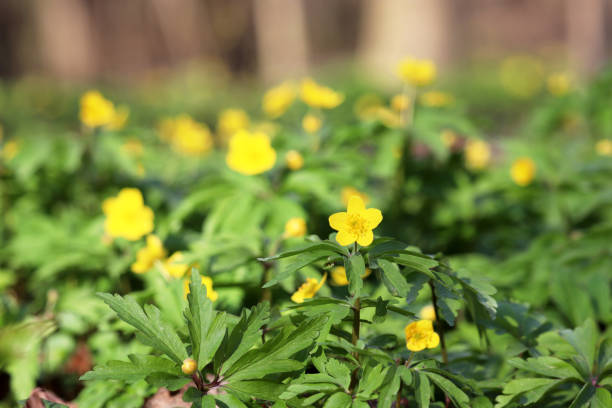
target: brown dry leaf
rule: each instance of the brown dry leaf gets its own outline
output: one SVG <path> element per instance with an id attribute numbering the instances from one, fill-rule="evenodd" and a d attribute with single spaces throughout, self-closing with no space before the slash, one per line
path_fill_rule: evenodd
<path id="1" fill-rule="evenodd" d="M 32 392 L 30 396 L 26 401 L 25 408 L 44 408 L 44 404 L 42 401 L 43 399 L 51 402 L 60 403 L 65 405 L 71 408 L 77 408 L 77 405 L 74 403 L 66 402 L 50 391 L 45 390 L 41 388 L 37 387 Z"/>

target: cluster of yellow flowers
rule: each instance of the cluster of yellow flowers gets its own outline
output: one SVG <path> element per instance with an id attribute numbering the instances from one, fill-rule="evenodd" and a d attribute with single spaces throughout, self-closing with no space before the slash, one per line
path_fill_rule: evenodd
<path id="1" fill-rule="evenodd" d="M 198 156 L 209 152 L 213 147 L 213 140 L 209 128 L 204 124 L 197 122 L 188 115 L 184 114 L 179 116 L 163 119 L 159 125 L 160 138 L 169 143 L 174 150 L 179 153 L 192 156 Z"/>
<path id="2" fill-rule="evenodd" d="M 91 90 L 83 94 L 80 100 L 80 119 L 82 123 L 91 128 L 103 127 L 112 130 L 118 130 L 122 128 L 127 121 L 129 114 L 128 108 L 124 106 L 115 107 L 113 103 L 105 98 L 99 91 Z"/>

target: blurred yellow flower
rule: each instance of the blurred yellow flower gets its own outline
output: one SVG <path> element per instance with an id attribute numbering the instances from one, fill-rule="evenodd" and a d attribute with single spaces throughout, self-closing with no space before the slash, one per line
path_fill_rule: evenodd
<path id="1" fill-rule="evenodd" d="M 287 166 L 290 170 L 298 170 L 302 168 L 304 164 L 304 160 L 303 157 L 298 151 L 294 150 L 291 150 L 286 153 L 285 159 Z"/>
<path id="2" fill-rule="evenodd" d="M 263 96 L 262 105 L 264 111 L 270 118 L 277 118 L 283 115 L 292 104 L 296 96 L 296 92 L 295 85 L 290 82 L 285 82 L 267 91 Z"/>
<path id="3" fill-rule="evenodd" d="M 291 300 L 296 303 L 303 303 L 304 299 L 308 299 L 313 298 L 316 293 L 320 290 L 326 280 L 328 274 L 325 274 L 319 283 L 315 278 L 307 278 L 307 281 L 299 287 L 297 291 L 291 296 Z"/>
<path id="4" fill-rule="evenodd" d="M 205 125 L 197 122 L 187 115 L 181 115 L 173 121 L 170 137 L 170 142 L 173 149 L 177 152 L 182 154 L 196 156 L 209 152 L 213 146 L 213 140 L 209 128 Z"/>
<path id="5" fill-rule="evenodd" d="M 367 246 L 371 244 L 373 240 L 373 231 L 379 224 L 382 220 L 382 214 L 380 210 L 374 208 L 366 209 L 364 202 L 360 196 L 354 195 L 349 200 L 346 212 L 340 212 L 333 214 L 329 217 L 329 223 L 332 228 L 337 231 L 336 239 L 339 244 L 345 246 L 349 245 L 355 242 L 362 246 Z"/>
<path id="6" fill-rule="evenodd" d="M 146 272 L 152 268 L 157 260 L 161 260 L 166 256 L 166 252 L 160 239 L 155 235 L 152 234 L 147 236 L 146 241 L 146 246 L 138 251 L 136 257 L 136 261 L 131 266 L 132 272 L 139 274 Z"/>
<path id="7" fill-rule="evenodd" d="M 188 269 L 188 264 L 183 263 L 184 258 L 182 252 L 178 251 L 175 252 L 163 262 L 162 267 L 165 272 L 169 275 L 175 278 L 180 278 L 184 276 Z"/>
<path id="8" fill-rule="evenodd" d="M 424 106 L 433 107 L 444 107 L 449 105 L 454 102 L 454 98 L 451 94 L 439 91 L 430 91 L 423 93 L 420 97 L 420 101 Z"/>
<path id="9" fill-rule="evenodd" d="M 372 119 L 376 117 L 376 113 L 379 108 L 383 106 L 383 101 L 379 96 L 375 94 L 370 93 L 363 95 L 358 98 L 354 105 L 354 112 L 359 119 L 364 120 Z"/>
<path id="10" fill-rule="evenodd" d="M 223 138 L 229 138 L 239 131 L 248 129 L 250 125 L 250 120 L 248 115 L 243 109 L 224 109 L 219 115 L 217 129 Z"/>
<path id="11" fill-rule="evenodd" d="M 302 124 L 302 126 L 305 131 L 309 133 L 314 133 L 318 131 L 321 127 L 322 126 L 322 122 L 321 118 L 313 114 L 308 114 L 303 117 Z"/>
<path id="12" fill-rule="evenodd" d="M 405 327 L 406 346 L 408 350 L 415 352 L 423 350 L 426 348 L 435 348 L 439 345 L 440 339 L 438 334 L 433 329 L 433 325 L 431 320 L 420 320 L 411 323 Z"/>
<path id="13" fill-rule="evenodd" d="M 310 78 L 307 78 L 302 81 L 300 95 L 302 100 L 308 105 L 314 108 L 331 109 L 336 107 L 342 103 L 344 99 L 343 95 L 329 88 L 320 85 Z"/>
<path id="14" fill-rule="evenodd" d="M 153 211 L 148 207 L 144 205 L 142 194 L 137 188 L 123 188 L 116 197 L 109 198 L 104 201 L 102 205 L 103 211 L 106 217 L 104 225 L 105 231 L 108 235 L 114 238 L 120 237 L 132 241 L 138 240 L 152 231 L 154 226 L 153 222 L 154 216 Z"/>
<path id="15" fill-rule="evenodd" d="M 446 129 L 441 132 L 440 136 L 443 143 L 447 149 L 449 149 L 453 147 L 457 140 L 457 136 L 455 132 L 449 129 Z"/>
<path id="16" fill-rule="evenodd" d="M 80 102 L 80 120 L 87 126 L 92 128 L 110 125 L 115 120 L 116 114 L 114 106 L 112 102 L 104 98 L 100 92 L 95 90 L 91 90 L 82 95 Z"/>
<path id="17" fill-rule="evenodd" d="M 171 117 L 166 117 L 159 121 L 157 125 L 157 129 L 159 134 L 160 139 L 165 142 L 171 142 L 172 138 L 173 138 L 175 126 L 177 118 Z"/>
<path id="18" fill-rule="evenodd" d="M 385 107 L 379 107 L 376 111 L 375 117 L 379 120 L 386 126 L 390 128 L 399 127 L 401 124 L 401 120 L 400 113 Z"/>
<path id="19" fill-rule="evenodd" d="M 550 75 L 547 79 L 547 88 L 550 93 L 555 96 L 562 96 L 568 93 L 570 89 L 571 85 L 571 81 L 569 75 L 565 73 L 556 73 Z"/>
<path id="20" fill-rule="evenodd" d="M 344 266 L 335 266 L 331 271 L 331 278 L 333 283 L 337 286 L 345 286 L 349 284 L 349 282 L 346 274 L 346 270 Z M 371 269 L 366 268 L 364 274 L 360 275 L 363 280 L 371 274 Z"/>
<path id="21" fill-rule="evenodd" d="M 514 161 L 511 167 L 510 171 L 512 180 L 519 186 L 526 186 L 531 183 L 535 176 L 536 171 L 536 167 L 535 163 L 531 158 L 527 157 L 523 157 Z"/>
<path id="22" fill-rule="evenodd" d="M 2 158 L 7 161 L 7 162 L 11 160 L 16 156 L 19 151 L 19 142 L 15 140 L 9 140 L 4 143 L 4 145 L 1 151 L 0 150 L 1 156 Z"/>
<path id="23" fill-rule="evenodd" d="M 218 294 L 213 288 L 213 282 L 211 278 L 207 276 L 201 276 L 202 285 L 206 287 L 206 292 L 207 298 L 214 302 L 218 299 Z M 190 291 L 189 285 L 190 283 L 190 279 L 184 279 L 184 297 L 186 298 Z"/>
<path id="24" fill-rule="evenodd" d="M 307 228 L 306 223 L 304 219 L 300 217 L 293 217 L 288 220 L 285 225 L 284 230 L 284 238 L 295 237 L 301 237 L 307 234 Z"/>
<path id="25" fill-rule="evenodd" d="M 486 167 L 490 163 L 491 155 L 491 150 L 489 145 L 485 141 L 472 139 L 467 141 L 465 148 L 465 154 L 466 164 L 468 168 L 475 170 L 480 170 Z"/>
<path id="26" fill-rule="evenodd" d="M 112 119 L 106 128 L 110 130 L 120 130 L 126 125 L 130 112 L 128 106 L 122 105 L 117 107 L 114 114 Z"/>
<path id="27" fill-rule="evenodd" d="M 426 305 L 420 310 L 419 315 L 421 319 L 433 321 L 436 321 L 436 314 L 435 309 L 433 305 Z"/>
<path id="28" fill-rule="evenodd" d="M 137 139 L 132 138 L 125 141 L 121 147 L 124 152 L 132 156 L 137 157 L 141 156 L 143 152 L 143 145 L 141 141 Z"/>
<path id="29" fill-rule="evenodd" d="M 353 195 L 357 195 L 358 196 L 362 199 L 365 204 L 368 204 L 370 200 L 369 196 L 366 194 L 361 192 L 353 187 L 347 186 L 342 189 L 341 194 L 341 199 L 342 203 L 344 206 L 348 206 L 349 200 Z"/>
<path id="30" fill-rule="evenodd" d="M 240 130 L 230 139 L 229 148 L 226 158 L 227 165 L 233 170 L 246 175 L 254 175 L 259 174 L 271 169 L 274 165 L 276 160 L 276 151 L 271 147 L 269 138 L 266 134 L 257 132 L 251 133 L 245 130 Z"/>
<path id="31" fill-rule="evenodd" d="M 409 97 L 403 94 L 399 94 L 392 97 L 391 102 L 390 104 L 393 110 L 397 112 L 401 112 L 406 110 L 410 107 L 411 101 Z"/>
<path id="32" fill-rule="evenodd" d="M 596 149 L 597 154 L 604 156 L 612 156 L 612 140 L 606 139 L 602 139 L 597 142 L 595 147 Z"/>
<path id="33" fill-rule="evenodd" d="M 436 76 L 436 67 L 432 60 L 418 60 L 410 57 L 404 59 L 398 64 L 397 71 L 399 77 L 405 82 L 415 86 L 424 86 L 428 85 L 434 81 Z"/>

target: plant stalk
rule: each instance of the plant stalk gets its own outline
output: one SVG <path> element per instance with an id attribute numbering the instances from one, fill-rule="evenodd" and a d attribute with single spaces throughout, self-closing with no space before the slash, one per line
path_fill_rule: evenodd
<path id="1" fill-rule="evenodd" d="M 358 296 L 355 300 L 355 303 L 353 307 L 353 320 L 352 341 L 352 345 L 356 346 L 360 336 L 360 308 L 361 310 L 360 302 L 360 298 Z M 351 393 L 353 392 L 358 382 L 358 375 L 359 365 L 353 371 L 351 376 L 351 380 L 349 388 Z M 354 350 L 353 355 L 356 360 L 359 361 L 359 353 Z"/>
<path id="2" fill-rule="evenodd" d="M 436 328 L 438 329 L 438 333 L 440 337 L 440 341 L 443 363 L 448 366 L 448 356 L 447 351 L 444 334 L 444 330 L 443 323 L 440 318 L 438 305 L 437 304 L 437 298 L 434 284 L 430 279 L 429 284 L 432 295 L 432 301 L 434 309 L 436 322 Z"/>

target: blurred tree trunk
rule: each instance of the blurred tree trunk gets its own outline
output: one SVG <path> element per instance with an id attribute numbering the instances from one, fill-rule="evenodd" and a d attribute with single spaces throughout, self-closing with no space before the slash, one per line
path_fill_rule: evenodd
<path id="1" fill-rule="evenodd" d="M 454 2 L 445 0 L 379 0 L 375 1 L 365 0 L 363 5 L 360 53 L 365 65 L 380 73 L 388 73 L 395 69 L 396 63 L 403 57 L 410 55 L 420 58 L 430 58 L 441 64 L 446 63 L 452 59 L 453 42 Z"/>
<path id="2" fill-rule="evenodd" d="M 259 71 L 263 79 L 268 82 L 278 81 L 293 75 L 302 75 L 306 72 L 308 65 L 308 43 L 305 20 L 304 0 L 256 0 L 254 4 L 255 28 L 258 64 Z"/>
<path id="3" fill-rule="evenodd" d="M 34 3 L 33 11 L 35 18 L 40 56 L 43 71 L 47 72 L 60 77 L 76 79 L 91 79 L 97 71 L 97 60 L 96 49 L 92 31 L 90 27 L 92 26 L 86 2 L 79 0 L 55 0 L 53 1 L 38 1 Z"/>
<path id="4" fill-rule="evenodd" d="M 567 38 L 568 53 L 570 61 L 574 69 L 580 73 L 589 75 L 594 73 L 603 66 L 606 58 L 605 35 L 605 14 L 606 0 L 566 0 Z"/>

